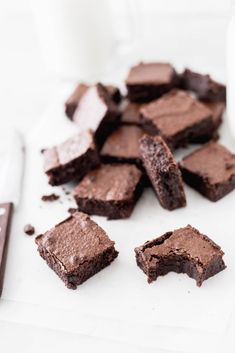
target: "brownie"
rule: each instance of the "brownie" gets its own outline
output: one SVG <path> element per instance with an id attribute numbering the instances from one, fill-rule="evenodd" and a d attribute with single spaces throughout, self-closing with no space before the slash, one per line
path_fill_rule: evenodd
<path id="1" fill-rule="evenodd" d="M 120 112 L 118 106 L 112 101 L 108 92 L 106 88 L 102 84 L 98 84 L 89 88 L 86 92 L 82 97 L 76 110 L 73 117 L 73 121 L 78 125 L 79 130 L 89 130 L 93 131 L 95 140 L 99 147 L 102 146 L 105 139 L 112 130 L 117 126 L 120 119 Z"/>
<path id="2" fill-rule="evenodd" d="M 141 194 L 143 188 L 142 181 L 142 173 L 136 166 L 128 164 L 111 164 L 113 165 L 106 164 L 98 168 L 87 174 L 75 189 L 74 192 L 74 196 L 79 210 L 89 214 L 93 214 L 107 217 L 109 219 L 117 219 L 126 218 L 130 216 L 137 201 Z"/>
<path id="3" fill-rule="evenodd" d="M 49 179 L 49 184 L 54 186 L 63 184 L 70 181 L 74 179 L 79 180 L 90 170 L 95 167 L 99 164 L 99 156 L 94 143 L 92 133 L 88 131 L 84 131 L 78 133 L 74 136 L 70 138 L 63 143 L 57 146 L 43 150 L 44 162 L 44 172 L 48 175 Z"/>
<path id="4" fill-rule="evenodd" d="M 121 117 L 121 123 L 124 124 L 131 125 L 135 125 L 139 126 L 141 125 L 140 114 L 140 109 L 143 105 L 142 104 L 134 103 L 128 102 L 123 110 Z"/>
<path id="5" fill-rule="evenodd" d="M 140 151 L 144 166 L 154 190 L 162 207 L 163 207 L 169 210 L 173 210 L 180 207 L 184 207 L 186 204 L 186 200 L 183 185 L 181 174 L 177 164 L 174 159 L 172 154 L 170 150 L 162 138 L 159 136 L 151 137 L 153 136 L 144 135 L 140 141 Z"/>
<path id="6" fill-rule="evenodd" d="M 192 71 L 188 69 L 186 69 L 181 76 L 180 84 L 183 89 L 189 90 L 195 92 L 195 93 L 199 99 L 207 100 L 212 101 L 221 101 L 225 102 L 226 100 L 226 86 L 211 79 L 212 78 L 208 75 L 203 75 Z"/>
<path id="7" fill-rule="evenodd" d="M 157 98 L 169 91 L 178 84 L 178 77 L 175 70 L 171 64 L 165 63 L 140 63 L 130 69 L 128 76 L 126 80 L 126 85 L 128 92 L 128 97 L 130 101 L 139 103 L 148 102 Z"/>
<path id="8" fill-rule="evenodd" d="M 68 288 L 75 289 L 81 284 L 107 266 L 117 257 L 118 253 L 115 249 L 114 242 L 110 240 L 104 230 L 100 227 L 85 214 L 80 212 L 74 212 L 71 216 L 60 223 L 50 230 L 36 238 L 36 242 L 38 249 L 40 255 L 61 279 Z"/>
<path id="9" fill-rule="evenodd" d="M 143 134 L 143 130 L 136 126 L 126 126 L 122 125 L 116 130 L 108 137 L 103 146 L 100 154 L 101 156 L 101 160 L 106 163 L 113 163 L 117 162 L 126 163 L 133 163 L 141 167 L 142 165 L 139 148 L 139 140 Z"/>
<path id="10" fill-rule="evenodd" d="M 70 97 L 67 100 L 65 104 L 65 112 L 68 117 L 72 120 L 76 109 L 82 97 L 88 89 L 90 86 L 82 83 L 77 85 L 74 91 Z M 122 97 L 119 89 L 116 87 L 112 85 L 105 86 L 111 98 L 114 102 L 118 104 L 121 101 Z"/>
<path id="11" fill-rule="evenodd" d="M 189 225 L 188 226 L 172 231 L 168 232 L 161 236 L 151 241 L 148 241 L 143 245 L 135 249 L 137 265 L 142 269 L 147 276 L 149 283 L 166 274 L 171 271 L 178 273 L 185 273 L 190 277 L 196 280 L 197 285 L 201 286 L 203 281 L 225 269 L 226 267 L 222 258 L 224 254 L 220 247 L 205 235 L 201 234 L 198 230 Z"/>
<path id="12" fill-rule="evenodd" d="M 219 136 L 218 131 L 218 129 L 221 124 L 223 120 L 223 115 L 225 108 L 225 104 L 224 102 L 216 101 L 202 101 L 204 105 L 212 111 L 212 116 L 213 126 L 212 130 L 205 135 L 198 138 L 196 138 L 191 142 L 196 143 L 203 143 L 207 142 L 211 140 L 218 140 Z"/>
<path id="13" fill-rule="evenodd" d="M 209 133 L 213 128 L 212 115 L 212 111 L 203 104 L 197 100 L 190 94 L 181 90 L 174 90 L 159 99 L 147 104 L 140 110 L 143 127 L 146 131 L 152 135 L 161 135 L 167 143 L 172 149 L 184 146 L 196 139 Z"/>
<path id="14" fill-rule="evenodd" d="M 181 161 L 180 166 L 184 181 L 189 185 L 211 201 L 217 201 L 232 191 L 235 187 L 235 154 L 231 153 L 228 149 L 216 142 L 210 142 L 187 156 Z"/>

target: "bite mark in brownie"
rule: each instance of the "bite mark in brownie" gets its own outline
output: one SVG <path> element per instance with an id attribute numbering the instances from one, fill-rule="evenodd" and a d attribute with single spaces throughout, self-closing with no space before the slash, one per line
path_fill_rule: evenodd
<path id="1" fill-rule="evenodd" d="M 136 126 L 121 126 L 111 134 L 107 139 L 104 144 L 100 153 L 102 161 L 106 163 L 133 163 L 140 167 L 142 166 L 142 162 L 139 149 L 139 140 L 143 135 L 143 130 Z"/>
<path id="2" fill-rule="evenodd" d="M 225 269 L 226 267 L 222 258 L 224 254 L 220 247 L 204 234 L 202 234 L 196 229 L 189 225 L 188 226 L 169 232 L 151 241 L 148 241 L 143 245 L 135 249 L 137 265 L 141 268 L 148 278 L 149 283 L 156 280 L 160 276 L 165 275 L 171 271 L 178 273 L 185 273 L 190 277 L 196 280 L 197 285 L 201 286 L 203 282 L 210 277 Z"/>
<path id="3" fill-rule="evenodd" d="M 120 119 L 120 112 L 118 107 L 112 100 L 106 88 L 101 84 L 99 83 L 95 85 L 90 87 L 82 97 L 76 110 L 73 117 L 73 121 L 77 124 L 80 131 L 89 130 L 93 132 L 95 140 L 98 146 L 102 146 L 103 143 L 106 138 L 114 129 L 117 125 Z"/>
<path id="4" fill-rule="evenodd" d="M 203 104 L 192 97 L 192 95 L 186 92 L 179 90 L 174 90 L 159 99 L 147 104 L 140 110 L 143 127 L 150 135 L 161 135 L 167 143 L 172 149 L 180 147 L 183 147 L 194 140 L 208 133 L 210 133 L 213 128 L 212 115 L 212 111 Z"/>
<path id="5" fill-rule="evenodd" d="M 163 207 L 169 210 L 173 210 L 180 207 L 184 207 L 186 205 L 186 201 L 181 174 L 177 164 L 174 159 L 172 154 L 170 150 L 162 138 L 159 136 L 151 137 L 153 136 L 144 135 L 140 141 L 140 150 L 145 169 L 149 177 L 151 183 L 159 201 L 162 206 Z"/>
<path id="6" fill-rule="evenodd" d="M 49 179 L 49 184 L 54 185 L 60 185 L 70 181 L 74 179 L 79 180 L 89 171 L 97 166 L 100 162 L 98 153 L 94 142 L 92 133 L 89 131 L 83 131 L 70 138 L 63 143 L 57 146 L 47 149 L 43 149 L 44 163 L 44 172 L 48 175 Z"/>
<path id="7" fill-rule="evenodd" d="M 133 102 L 137 102 L 141 103 L 148 102 L 159 97 L 169 91 L 178 84 L 178 77 L 172 65 L 165 63 L 140 63 L 130 69 L 128 76 L 126 80 L 126 84 L 128 92 L 128 96 L 129 100 Z"/>
<path id="8" fill-rule="evenodd" d="M 222 145 L 215 142 L 210 142 L 188 155 L 180 162 L 180 167 L 184 181 L 190 186 L 212 201 L 217 201 L 225 196 L 235 188 L 235 155 Z"/>
<path id="9" fill-rule="evenodd" d="M 117 257 L 118 253 L 115 249 L 113 240 L 111 241 L 105 231 L 100 227 L 85 214 L 80 212 L 74 212 L 71 216 L 55 226 L 55 227 L 43 234 L 38 236 L 35 241 L 38 246 L 38 250 L 40 255 L 61 279 L 68 288 L 74 289 L 88 279 L 107 266 Z"/>
<path id="10" fill-rule="evenodd" d="M 130 216 L 136 203 L 140 196 L 143 188 L 142 173 L 136 166 L 128 164 L 105 164 L 100 167 L 87 174 L 75 189 L 74 192 L 74 196 L 79 210 L 89 214 L 93 214 L 107 217 L 109 219 L 117 219 L 126 218 Z"/>
<path id="11" fill-rule="evenodd" d="M 221 101 L 225 102 L 226 100 L 226 89 L 225 85 L 222 84 L 211 79 L 210 75 L 205 75 L 194 72 L 188 69 L 186 69 L 181 76 L 181 80 L 180 80 L 182 88 L 188 90 L 195 92 L 195 93 L 199 99 L 207 100 L 212 101 Z"/>

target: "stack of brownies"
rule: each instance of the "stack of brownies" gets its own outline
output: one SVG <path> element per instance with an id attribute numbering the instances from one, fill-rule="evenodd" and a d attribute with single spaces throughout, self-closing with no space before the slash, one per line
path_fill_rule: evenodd
<path id="1" fill-rule="evenodd" d="M 78 209 L 71 217 L 36 239 L 40 254 L 64 281 L 68 287 L 73 288 L 110 263 L 118 255 L 113 243 L 99 226 L 94 223 L 87 215 L 105 216 L 109 219 L 119 219 L 129 217 L 144 188 L 151 185 L 162 207 L 171 210 L 186 206 L 186 201 L 183 180 L 211 201 L 217 201 L 235 188 L 235 155 L 218 143 L 218 129 L 221 123 L 225 106 L 226 92 L 225 86 L 215 81 L 208 75 L 198 74 L 187 69 L 179 75 L 169 63 L 141 63 L 131 68 L 126 80 L 127 96 L 123 96 L 117 87 L 100 83 L 90 86 L 80 83 L 65 104 L 65 111 L 68 118 L 77 125 L 77 134 L 59 145 L 44 150 L 44 169 L 52 186 L 57 186 L 74 180 L 78 183 L 73 193 Z M 150 281 L 170 271 L 183 272 L 196 279 L 199 286 L 205 279 L 224 269 L 223 253 L 217 245 L 192 227 L 188 226 L 167 234 L 136 249 L 137 263 L 148 276 Z M 177 148 L 199 143 L 204 145 L 184 158 L 178 165 L 172 155 Z M 64 244 L 63 232 L 69 232 L 71 247 Z M 175 241 L 180 247 L 176 252 Z M 91 244 L 96 244 L 93 250 Z M 58 253 L 61 257 L 58 262 Z M 192 239 L 188 244 L 187 239 Z"/>

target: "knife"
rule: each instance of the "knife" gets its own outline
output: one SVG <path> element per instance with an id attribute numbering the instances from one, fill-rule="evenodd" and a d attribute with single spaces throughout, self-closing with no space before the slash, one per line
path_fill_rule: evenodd
<path id="1" fill-rule="evenodd" d="M 7 255 L 7 248 L 10 231 L 10 227 L 13 209 L 17 207 L 20 199 L 22 180 L 24 161 L 24 151 L 23 138 L 17 130 L 8 130 L 1 133 L 0 148 L 0 159 L 1 163 L 0 168 L 0 296 L 1 296 L 3 287 L 4 277 Z"/>

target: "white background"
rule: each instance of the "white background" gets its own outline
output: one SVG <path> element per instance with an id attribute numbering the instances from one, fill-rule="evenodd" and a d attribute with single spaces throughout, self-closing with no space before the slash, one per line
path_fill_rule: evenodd
<path id="1" fill-rule="evenodd" d="M 142 15 L 141 20 L 141 35 L 139 39 L 139 52 L 136 57 L 136 61 L 143 59 L 151 59 L 172 61 L 179 69 L 187 65 L 196 69 L 211 73 L 221 80 L 225 80 L 225 47 L 226 29 L 230 12 L 229 7 L 229 0 L 138 0 Z M 24 134 L 28 133 L 38 122 L 42 114 L 47 108 L 64 83 L 47 71 L 42 60 L 29 0 L 0 0 L 0 127 L 1 131 L 5 126 L 17 126 Z M 119 352 L 127 347 L 120 343 L 115 343 L 99 339 L 94 339 L 84 336 L 78 339 L 77 335 L 66 332 L 61 332 L 30 326 L 1 321 L 1 310 L 4 310 L 4 303 L 0 302 L 0 341 L 4 343 L 2 351 L 9 353 L 15 342 L 22 348 L 28 341 L 28 345 L 24 346 L 24 352 L 36 352 L 51 346 L 56 343 L 60 345 L 61 350 L 78 349 L 85 348 L 85 352 L 99 351 L 104 352 L 108 351 Z M 125 0 L 116 0 L 118 17 L 122 18 Z M 140 347 L 128 347 L 128 353 L 136 352 L 143 352 Z M 19 310 L 17 304 L 13 310 Z M 4 315 L 8 317 L 5 310 Z M 42 344 L 40 348 L 39 339 Z M 102 347 L 101 351 L 98 347 Z"/>

